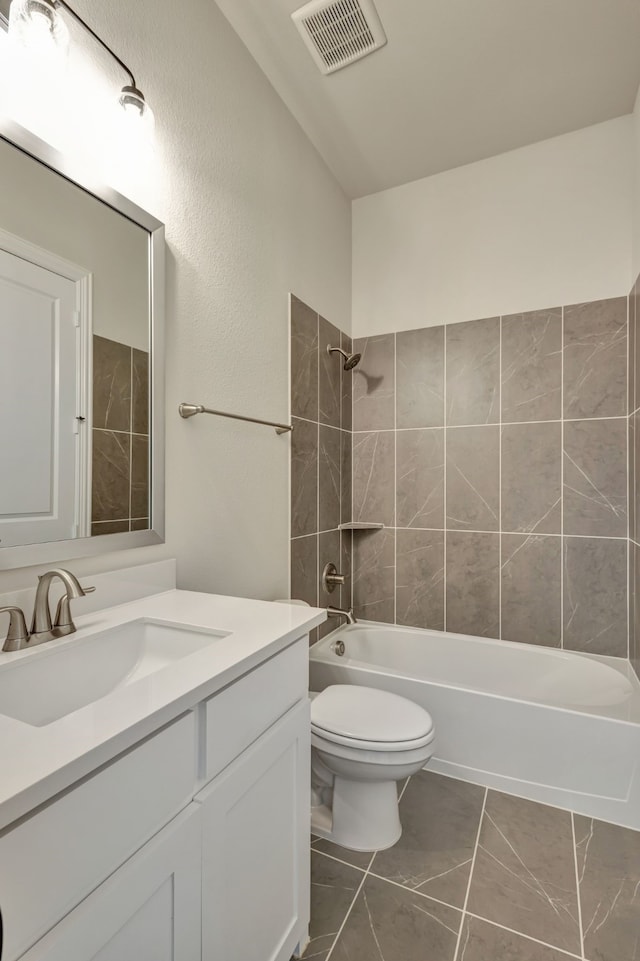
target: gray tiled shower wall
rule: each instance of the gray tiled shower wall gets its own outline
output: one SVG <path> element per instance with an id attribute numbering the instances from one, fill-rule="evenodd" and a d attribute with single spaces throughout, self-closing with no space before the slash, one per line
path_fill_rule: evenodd
<path id="1" fill-rule="evenodd" d="M 351 352 L 351 339 L 292 295 L 291 302 L 291 404 L 293 427 L 291 465 L 291 596 L 323 607 L 350 604 L 351 592 L 350 570 L 351 554 L 351 534 L 339 531 L 340 522 L 351 520 L 351 374 L 344 372 L 341 355 L 327 353 L 327 346 L 335 346 Z M 347 578 L 345 585 L 328 594 L 321 585 L 322 571 L 327 563 L 333 563 Z M 322 634 L 335 628 L 335 622 L 329 622 L 319 629 Z"/>
<path id="2" fill-rule="evenodd" d="M 640 329 L 640 278 L 638 278 L 629 300 L 628 404 L 629 412 L 629 612 L 629 655 L 636 672 L 640 678 Z"/>
<path id="3" fill-rule="evenodd" d="M 348 571 L 350 537 L 336 532 L 336 519 L 385 524 L 384 529 L 352 534 L 352 601 L 360 618 L 626 657 L 628 653 L 627 588 L 628 583 L 627 440 L 640 416 L 640 385 L 635 402 L 635 377 L 627 379 L 627 296 L 610 300 L 364 338 L 352 345 L 363 357 L 351 375 L 326 364 L 326 342 L 339 332 L 294 298 L 292 310 L 292 409 L 294 421 L 292 477 L 292 595 L 326 606 L 333 601 L 317 588 L 323 565 L 339 552 Z M 640 532 L 631 552 L 640 578 Z M 632 478 L 631 527 L 633 537 L 636 493 Z M 630 328 L 635 372 L 635 321 Z M 640 445 L 640 421 L 634 436 Z M 634 590 L 629 592 L 635 617 Z"/>

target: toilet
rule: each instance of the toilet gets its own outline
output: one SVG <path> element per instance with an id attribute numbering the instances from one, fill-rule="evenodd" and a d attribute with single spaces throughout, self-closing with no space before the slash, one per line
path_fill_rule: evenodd
<path id="1" fill-rule="evenodd" d="M 396 782 L 418 772 L 433 754 L 435 734 L 432 718 L 423 708 L 407 699 L 385 691 L 355 685 L 333 685 L 321 692 L 311 694 L 312 794 L 311 829 L 313 834 L 355 851 L 374 851 L 391 847 L 402 836 Z"/>

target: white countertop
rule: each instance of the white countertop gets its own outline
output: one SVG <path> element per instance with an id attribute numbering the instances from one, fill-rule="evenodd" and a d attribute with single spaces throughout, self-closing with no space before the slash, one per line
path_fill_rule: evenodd
<path id="1" fill-rule="evenodd" d="M 313 608 L 177 590 L 171 590 L 76 618 L 77 632 L 64 639 L 48 642 L 32 650 L 0 655 L 0 670 L 25 658 L 54 657 L 58 648 L 78 643 L 96 633 L 139 618 L 153 618 L 195 628 L 225 633 L 229 636 L 173 664 L 171 668 L 152 674 L 46 726 L 36 727 L 3 715 L 0 704 L 0 830 L 86 775 L 304 635 L 326 619 L 326 611 Z"/>

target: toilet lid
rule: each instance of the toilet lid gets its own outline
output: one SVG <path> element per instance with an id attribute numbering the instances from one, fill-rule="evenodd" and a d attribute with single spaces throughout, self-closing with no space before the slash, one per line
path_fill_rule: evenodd
<path id="1" fill-rule="evenodd" d="M 430 734 L 433 728 L 432 718 L 423 708 L 408 699 L 385 691 L 354 685 L 335 685 L 327 688 L 311 701 L 311 728 L 321 734 L 326 733 L 361 741 L 395 744 L 419 740 Z"/>

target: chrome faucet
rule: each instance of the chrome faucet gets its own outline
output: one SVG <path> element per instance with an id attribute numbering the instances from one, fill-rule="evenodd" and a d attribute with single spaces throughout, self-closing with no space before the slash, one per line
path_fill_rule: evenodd
<path id="1" fill-rule="evenodd" d="M 353 609 L 343 610 L 330 606 L 327 609 L 327 613 L 329 617 L 343 617 L 346 619 L 346 623 L 351 625 L 357 623 L 357 621 Z"/>
<path id="2" fill-rule="evenodd" d="M 76 631 L 75 625 L 71 616 L 70 601 L 94 591 L 95 587 L 82 587 L 76 577 L 71 572 L 61 569 L 54 569 L 40 576 L 36 592 L 31 630 L 27 632 L 24 614 L 20 608 L 12 607 L 0 608 L 0 613 L 7 612 L 10 616 L 9 629 L 2 649 L 5 653 L 33 647 L 53 639 L 63 637 Z M 61 578 L 67 590 L 58 603 L 54 623 L 52 623 L 49 601 L 49 591 L 51 583 L 56 578 Z"/>

